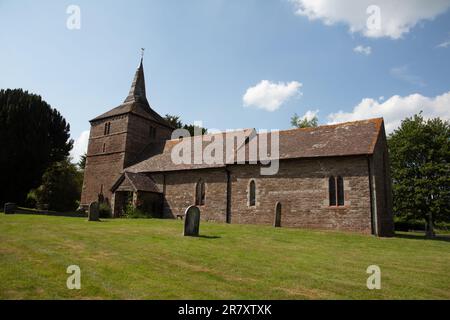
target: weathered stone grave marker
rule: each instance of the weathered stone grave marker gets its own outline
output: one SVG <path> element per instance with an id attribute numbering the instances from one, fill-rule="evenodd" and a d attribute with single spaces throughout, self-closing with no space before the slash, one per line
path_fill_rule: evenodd
<path id="1" fill-rule="evenodd" d="M 98 202 L 94 202 L 90 204 L 89 209 L 89 221 L 100 221 L 99 214 L 99 206 Z"/>
<path id="2" fill-rule="evenodd" d="M 8 215 L 10 214 L 14 214 L 17 208 L 17 205 L 14 203 L 6 203 L 4 206 L 4 213 Z"/>
<path id="3" fill-rule="evenodd" d="M 185 221 L 184 236 L 198 237 L 199 236 L 200 216 L 200 210 L 199 208 L 195 206 L 191 206 L 186 210 L 185 215 Z"/>

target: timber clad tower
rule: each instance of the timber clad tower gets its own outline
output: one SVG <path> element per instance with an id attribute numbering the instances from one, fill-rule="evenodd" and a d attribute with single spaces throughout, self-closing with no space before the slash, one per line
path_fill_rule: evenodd
<path id="1" fill-rule="evenodd" d="M 146 96 L 143 64 L 142 59 L 129 92 L 123 104 L 90 121 L 91 128 L 81 202 L 83 208 L 96 201 L 105 201 L 112 209 L 112 217 L 117 218 L 122 216 L 126 207 L 132 205 L 153 216 L 170 219 L 182 215 L 189 206 L 196 205 L 200 208 L 202 220 L 228 223 L 261 224 L 279 227 L 294 227 L 349 231 L 382 236 L 393 236 L 393 223 L 391 185 L 388 151 L 383 119 L 372 119 L 314 128 L 279 131 L 279 169 L 277 174 L 270 176 L 261 175 L 262 164 L 260 157 L 249 162 L 239 163 L 224 158 L 222 163 L 208 163 L 177 164 L 172 161 L 172 151 L 182 141 L 194 145 L 193 138 L 170 140 L 174 128 L 151 108 Z M 237 131 L 246 138 L 233 147 L 234 152 L 242 151 L 248 155 L 251 142 L 264 136 L 253 129 Z M 204 149 L 212 142 L 212 135 L 200 137 Z M 222 139 L 226 142 L 225 133 L 220 133 Z"/>

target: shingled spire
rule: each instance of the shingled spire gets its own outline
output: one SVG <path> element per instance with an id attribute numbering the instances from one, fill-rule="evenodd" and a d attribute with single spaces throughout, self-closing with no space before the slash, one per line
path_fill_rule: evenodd
<path id="1" fill-rule="evenodd" d="M 146 96 L 145 81 L 143 65 L 143 58 L 141 58 L 141 61 L 139 66 L 136 72 L 129 94 L 123 103 L 139 102 L 148 104 L 148 102 Z"/>
<path id="2" fill-rule="evenodd" d="M 137 70 L 128 95 L 124 102 L 119 106 L 91 120 L 93 122 L 125 114 L 131 113 L 158 123 L 168 128 L 173 129 L 173 126 L 152 109 L 146 97 L 146 90 L 144 73 L 143 62 L 143 58 L 141 58 L 140 64 Z"/>

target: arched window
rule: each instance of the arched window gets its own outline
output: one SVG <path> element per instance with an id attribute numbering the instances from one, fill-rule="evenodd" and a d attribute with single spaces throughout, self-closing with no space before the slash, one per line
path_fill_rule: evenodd
<path id="1" fill-rule="evenodd" d="M 104 135 L 106 135 L 110 134 L 111 123 L 110 122 L 106 122 L 108 123 L 105 123 L 104 131 Z"/>
<path id="2" fill-rule="evenodd" d="M 332 206 L 336 206 L 337 203 L 336 198 L 336 184 L 335 179 L 332 175 L 329 179 L 329 205 Z"/>
<path id="3" fill-rule="evenodd" d="M 196 198 L 195 204 L 198 206 L 204 206 L 205 204 L 205 182 L 201 180 L 197 183 L 196 188 L 196 195 L 195 200 Z"/>
<path id="4" fill-rule="evenodd" d="M 344 187 L 344 181 L 342 177 L 340 176 L 338 176 L 337 181 L 337 192 L 338 206 L 344 206 L 345 204 Z"/>
<path id="5" fill-rule="evenodd" d="M 339 176 L 336 178 L 332 176 L 332 177 L 329 178 L 329 200 L 330 206 L 344 206 L 345 204 L 345 199 L 344 182 L 343 177 Z"/>
<path id="6" fill-rule="evenodd" d="M 249 188 L 249 206 L 256 206 L 256 184 L 254 180 L 253 179 L 250 183 Z"/>
<path id="7" fill-rule="evenodd" d="M 276 205 L 275 212 L 275 227 L 280 228 L 281 226 L 282 210 L 282 206 L 280 202 L 279 201 Z"/>

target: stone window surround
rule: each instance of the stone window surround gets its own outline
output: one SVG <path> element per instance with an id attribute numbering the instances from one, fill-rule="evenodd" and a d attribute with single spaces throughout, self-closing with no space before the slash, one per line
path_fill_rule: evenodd
<path id="1" fill-rule="evenodd" d="M 337 175 L 332 174 L 332 175 L 326 177 L 325 182 L 327 196 L 326 194 L 326 205 L 323 207 L 327 207 L 328 209 L 339 210 L 345 210 L 351 207 L 351 202 L 348 198 L 348 193 L 351 189 L 348 179 L 344 179 L 344 175 L 336 174 Z M 334 178 L 336 186 L 336 205 L 330 205 L 329 192 L 329 179 L 333 177 Z M 343 181 L 344 205 L 338 205 L 338 198 L 337 181 L 338 177 L 342 177 Z"/>
<path id="2" fill-rule="evenodd" d="M 194 204 L 199 207 L 203 207 L 206 206 L 207 200 L 207 184 L 205 180 L 200 178 L 194 186 Z M 204 188 L 204 199 L 203 204 L 197 204 L 197 192 L 198 186 L 200 183 L 203 184 Z"/>
<path id="3" fill-rule="evenodd" d="M 109 121 L 107 122 L 105 122 L 104 127 L 104 136 L 109 135 L 111 131 L 111 122 Z"/>
<path id="4" fill-rule="evenodd" d="M 258 198 L 259 200 L 258 191 L 259 190 L 257 181 L 255 178 L 251 178 L 248 183 L 247 186 L 247 207 L 250 209 L 256 209 L 259 205 Z M 252 180 L 255 184 L 255 205 L 251 206 L 250 203 L 250 186 L 252 182 Z"/>

